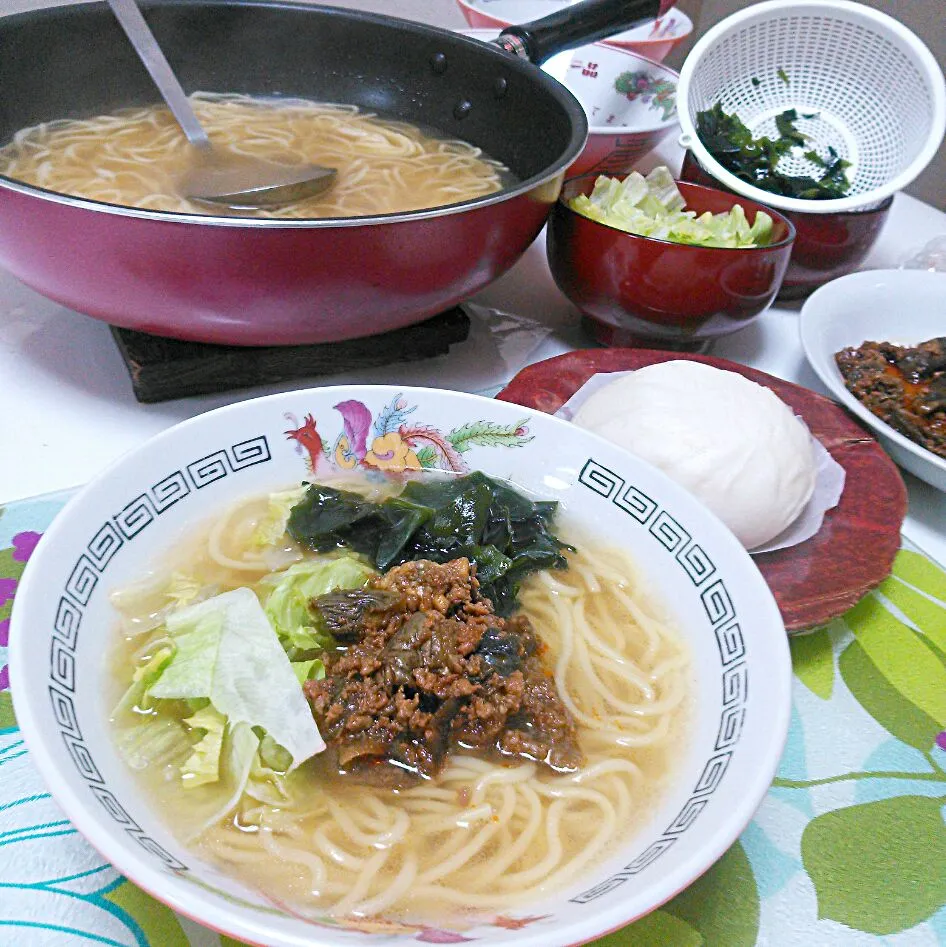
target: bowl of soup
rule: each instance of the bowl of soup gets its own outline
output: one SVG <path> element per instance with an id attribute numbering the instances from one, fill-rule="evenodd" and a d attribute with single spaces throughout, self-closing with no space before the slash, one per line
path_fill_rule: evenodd
<path id="1" fill-rule="evenodd" d="M 786 737 L 790 706 L 790 661 L 783 624 L 767 586 L 734 536 L 696 500 L 656 469 L 568 422 L 478 396 L 415 388 L 350 386 L 296 391 L 230 406 L 182 423 L 129 454 L 77 494 L 39 543 L 18 590 L 11 626 L 10 665 L 16 713 L 33 759 L 59 805 L 94 846 L 137 885 L 183 914 L 236 939 L 267 945 L 446 942 L 577 944 L 632 922 L 688 886 L 733 844 L 767 791 Z"/>

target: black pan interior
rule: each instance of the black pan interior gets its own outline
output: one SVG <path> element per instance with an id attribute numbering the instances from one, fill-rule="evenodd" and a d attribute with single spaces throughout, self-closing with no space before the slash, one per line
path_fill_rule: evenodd
<path id="1" fill-rule="evenodd" d="M 233 0 L 161 0 L 142 4 L 145 16 L 186 90 L 294 96 L 355 105 L 391 117 L 413 121 L 473 143 L 507 165 L 521 181 L 540 175 L 578 153 L 584 138 L 585 120 L 580 106 L 563 87 L 534 67 L 477 41 L 402 20 L 334 8 Z M 0 142 L 7 142 L 16 131 L 42 121 L 89 116 L 122 107 L 157 102 L 157 91 L 104 2 L 47 9 L 0 18 Z"/>

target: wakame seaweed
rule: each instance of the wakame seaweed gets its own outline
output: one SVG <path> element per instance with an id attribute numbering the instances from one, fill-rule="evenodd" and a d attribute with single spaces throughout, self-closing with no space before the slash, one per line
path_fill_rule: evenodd
<path id="1" fill-rule="evenodd" d="M 697 134 L 714 159 L 730 172 L 753 186 L 787 197 L 811 199 L 834 199 L 844 197 L 851 186 L 845 172 L 850 163 L 839 157 L 833 148 L 828 148 L 827 160 L 814 151 L 804 152 L 805 157 L 824 170 L 820 177 L 805 175 L 790 175 L 777 171 L 779 161 L 797 147 L 803 147 L 809 139 L 794 126 L 799 117 L 796 109 L 786 109 L 775 118 L 779 137 L 775 139 L 764 136 L 756 138 L 736 114 L 727 114 L 718 101 L 710 109 L 697 113 Z"/>
<path id="2" fill-rule="evenodd" d="M 326 551 L 341 545 L 365 555 L 382 571 L 407 561 L 427 559 L 442 563 L 464 556 L 474 562 L 483 594 L 492 600 L 496 613 L 509 616 L 517 607 L 517 595 L 522 579 L 541 569 L 566 567 L 563 550 L 571 548 L 550 531 L 557 504 L 553 502 L 533 502 L 514 489 L 477 471 L 466 476 L 410 481 L 399 495 L 375 503 L 358 494 L 313 483 L 289 514 L 287 529 L 292 538 L 315 551 Z"/>

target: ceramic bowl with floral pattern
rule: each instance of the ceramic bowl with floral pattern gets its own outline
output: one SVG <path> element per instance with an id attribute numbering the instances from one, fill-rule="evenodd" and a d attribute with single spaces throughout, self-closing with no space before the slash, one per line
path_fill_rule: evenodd
<path id="1" fill-rule="evenodd" d="M 622 174 L 632 170 L 638 160 L 658 146 L 678 127 L 676 104 L 677 72 L 640 53 L 602 43 L 595 43 L 557 54 L 542 65 L 543 70 L 566 86 L 583 106 L 589 121 L 589 135 L 583 151 L 567 170 L 568 177 L 593 172 L 604 174 Z M 461 31 L 466 35 L 487 41 L 498 36 L 498 30 L 475 29 Z"/>
<path id="2" fill-rule="evenodd" d="M 15 710 L 33 760 L 65 814 L 101 853 L 136 884 L 182 914 L 240 941 L 285 947 L 468 942 L 523 947 L 577 945 L 627 924 L 663 903 L 700 876 L 737 838 L 767 791 L 783 748 L 789 720 L 791 667 L 784 628 L 772 595 L 743 548 L 718 520 L 666 476 L 609 443 L 565 422 L 509 403 L 440 390 L 378 386 L 344 386 L 295 391 L 231 405 L 179 424 L 122 458 L 70 500 L 30 557 L 13 609 L 10 655 Z M 666 605 L 692 655 L 692 717 L 669 785 L 635 835 L 581 870 L 560 890 L 502 914 L 454 912 L 433 925 L 383 917 L 298 916 L 210 864 L 198 851 L 180 844 L 170 827 L 171 814 L 159 810 L 119 758 L 108 724 L 108 653 L 118 632 L 109 593 L 140 579 L 184 533 L 235 501 L 354 468 L 373 478 L 426 471 L 477 471 L 512 482 L 533 496 L 560 501 L 561 515 L 592 543 L 625 551 L 637 562 L 653 595 Z"/>

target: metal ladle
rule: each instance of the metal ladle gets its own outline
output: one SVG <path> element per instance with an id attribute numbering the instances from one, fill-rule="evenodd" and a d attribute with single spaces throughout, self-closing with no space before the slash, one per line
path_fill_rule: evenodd
<path id="1" fill-rule="evenodd" d="M 283 205 L 319 194 L 333 186 L 338 170 L 317 165 L 285 167 L 257 158 L 227 153 L 214 148 L 195 114 L 187 97 L 134 0 L 108 0 L 109 5 L 128 37 L 193 149 L 193 163 L 180 182 L 183 196 L 196 200 L 221 204 L 236 208 L 254 208 Z"/>

